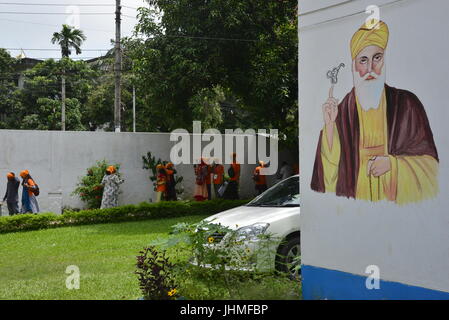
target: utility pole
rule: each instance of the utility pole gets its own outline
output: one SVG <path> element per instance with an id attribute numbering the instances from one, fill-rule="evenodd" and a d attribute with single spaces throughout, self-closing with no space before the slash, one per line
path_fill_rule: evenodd
<path id="1" fill-rule="evenodd" d="M 63 71 L 62 74 L 62 89 L 61 87 L 62 95 L 62 117 L 61 116 L 62 131 L 65 131 L 66 129 L 66 108 L 65 104 L 66 96 L 66 86 L 65 71 Z"/>
<path id="2" fill-rule="evenodd" d="M 133 131 L 135 134 L 136 130 L 136 98 L 135 87 L 133 84 Z"/>
<path id="3" fill-rule="evenodd" d="M 121 0 L 116 0 L 116 29 L 115 52 L 115 95 L 114 116 L 115 132 L 121 132 L 121 70 L 122 66 L 121 45 Z"/>

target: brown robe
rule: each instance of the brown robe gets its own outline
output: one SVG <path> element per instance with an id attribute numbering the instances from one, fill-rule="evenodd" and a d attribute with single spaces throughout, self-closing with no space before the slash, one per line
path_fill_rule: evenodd
<path id="1" fill-rule="evenodd" d="M 388 151 L 391 156 L 415 156 L 430 155 L 438 161 L 438 155 L 433 136 L 425 110 L 421 102 L 413 93 L 385 85 L 387 108 L 386 112 L 388 131 Z M 354 87 L 338 106 L 338 115 L 336 119 L 336 125 L 340 141 L 341 149 L 336 190 L 336 195 L 355 199 L 358 173 L 359 169 L 359 147 L 360 129 Z M 321 130 L 317 149 L 311 184 L 312 191 L 325 192 L 323 166 L 321 156 L 321 147 L 323 132 Z"/>

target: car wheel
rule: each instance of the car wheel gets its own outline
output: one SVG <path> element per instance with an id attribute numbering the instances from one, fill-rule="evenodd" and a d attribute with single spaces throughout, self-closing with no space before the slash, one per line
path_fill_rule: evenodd
<path id="1" fill-rule="evenodd" d="M 283 245 L 279 249 L 277 254 L 276 263 L 276 269 L 280 272 L 287 274 L 290 278 L 296 280 L 300 280 L 301 276 L 300 263 L 301 265 L 301 252 L 300 241 L 299 237 L 294 237 L 289 240 Z"/>

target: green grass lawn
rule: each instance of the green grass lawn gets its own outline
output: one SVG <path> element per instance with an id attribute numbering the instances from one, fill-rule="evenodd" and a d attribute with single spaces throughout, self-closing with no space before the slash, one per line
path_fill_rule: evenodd
<path id="1" fill-rule="evenodd" d="M 0 234 L 0 299 L 119 299 L 133 300 L 141 296 L 135 271 L 136 257 L 141 249 L 149 244 L 153 240 L 168 236 L 169 227 L 179 222 L 195 223 L 206 217 L 204 216 L 193 216 L 189 217 L 81 226 L 5 234 Z M 66 285 L 66 268 L 71 265 L 77 265 L 80 270 L 80 290 L 67 290 Z M 283 280 L 275 279 L 279 289 L 275 295 L 286 293 L 286 298 L 299 298 L 294 291 L 299 291 L 293 283 L 287 283 Z M 263 283 L 260 288 L 250 296 L 257 298 L 276 298 L 276 296 L 259 296 L 266 290 Z M 251 284 L 252 289 L 256 288 Z"/>
<path id="2" fill-rule="evenodd" d="M 169 227 L 181 221 L 192 223 L 196 222 L 205 217 L 195 216 L 179 218 L 82 226 L 7 234 L 0 234 L 0 299 L 135 299 L 141 296 L 138 286 L 137 277 L 134 273 L 136 258 L 140 250 L 152 240 L 167 236 Z M 67 290 L 65 283 L 67 276 L 65 272 L 68 265 L 77 265 L 80 270 L 80 290 Z"/>

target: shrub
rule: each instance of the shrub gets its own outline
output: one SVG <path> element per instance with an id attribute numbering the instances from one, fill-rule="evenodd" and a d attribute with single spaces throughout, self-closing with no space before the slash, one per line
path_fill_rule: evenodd
<path id="1" fill-rule="evenodd" d="M 100 208 L 101 204 L 102 197 L 103 191 L 103 187 L 101 183 L 106 171 L 107 167 L 111 165 L 105 160 L 97 161 L 96 165 L 93 166 L 87 169 L 87 173 L 85 176 L 81 177 L 77 187 L 72 194 L 79 196 L 82 201 L 86 203 L 88 209 Z M 119 169 L 121 165 L 115 164 L 117 172 L 116 174 L 120 177 Z"/>
<path id="2" fill-rule="evenodd" d="M 144 300 L 169 300 L 176 299 L 178 295 L 172 271 L 174 265 L 170 262 L 165 250 L 159 251 L 153 246 L 150 246 L 141 251 L 139 256 L 137 256 L 137 271 L 135 272 L 138 276 L 139 280 L 139 286 L 142 292 Z"/>
<path id="3" fill-rule="evenodd" d="M 251 249 L 238 237 L 238 231 L 204 220 L 193 224 L 182 223 L 172 226 L 171 237 L 153 241 L 151 245 L 158 246 L 162 251 L 170 248 L 176 252 L 175 256 L 181 257 L 185 256 L 189 258 L 189 262 L 179 261 L 171 271 L 177 284 L 179 294 L 193 299 L 298 299 L 298 291 L 292 290 L 298 282 L 289 280 L 285 275 L 277 276 L 270 267 L 274 261 L 276 248 L 282 240 L 269 234 L 258 235 L 258 246 Z"/>
<path id="4" fill-rule="evenodd" d="M 4 233 L 60 227 L 74 225 L 80 225 L 142 220 L 153 219 L 199 215 L 210 215 L 239 206 L 244 205 L 248 200 L 221 200 L 216 200 L 200 202 L 184 201 L 175 201 L 155 203 L 142 203 L 138 205 L 129 205 L 106 209 L 98 209 L 75 211 L 66 211 L 61 215 L 57 215 L 53 213 L 33 214 L 26 214 L 7 217 L 0 217 L 0 233 Z"/>

